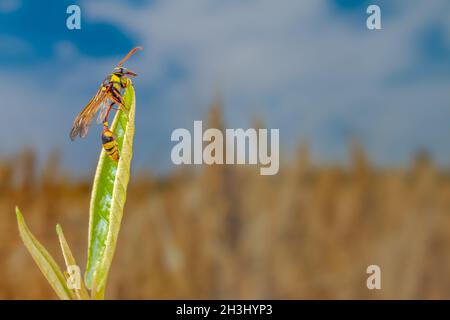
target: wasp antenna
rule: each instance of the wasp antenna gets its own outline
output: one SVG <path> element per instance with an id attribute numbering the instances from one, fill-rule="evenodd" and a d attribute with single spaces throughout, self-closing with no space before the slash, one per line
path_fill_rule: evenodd
<path id="1" fill-rule="evenodd" d="M 136 47 L 134 48 L 119 62 L 118 66 L 122 66 L 135 52 L 139 50 L 143 50 L 143 48 L 141 47 Z"/>

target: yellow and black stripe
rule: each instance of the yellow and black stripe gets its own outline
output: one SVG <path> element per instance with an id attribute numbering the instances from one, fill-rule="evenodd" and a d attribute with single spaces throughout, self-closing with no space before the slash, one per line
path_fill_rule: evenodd
<path id="1" fill-rule="evenodd" d="M 102 135 L 102 142 L 104 150 L 113 161 L 118 162 L 120 157 L 119 155 L 119 151 L 117 142 L 112 131 L 109 130 L 107 123 L 105 124 L 104 125 L 104 129 Z"/>

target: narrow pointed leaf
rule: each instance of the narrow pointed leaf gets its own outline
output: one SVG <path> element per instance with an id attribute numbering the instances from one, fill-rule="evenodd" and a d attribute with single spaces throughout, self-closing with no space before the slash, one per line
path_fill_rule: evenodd
<path id="1" fill-rule="evenodd" d="M 120 152 L 120 161 L 116 163 L 110 159 L 103 149 L 102 149 L 96 172 L 91 199 L 90 212 L 88 258 L 85 278 L 86 286 L 93 290 L 92 294 L 94 298 L 103 298 L 106 280 L 114 253 L 121 222 L 126 196 L 126 191 L 129 179 L 132 154 L 132 146 L 134 134 L 135 102 L 135 92 L 130 80 L 124 94 L 124 99 L 127 112 L 117 112 L 111 128 L 116 137 Z"/>
<path id="2" fill-rule="evenodd" d="M 21 237 L 26 247 L 32 256 L 37 265 L 60 299 L 69 300 L 73 298 L 72 294 L 67 285 L 66 279 L 55 261 L 42 244 L 40 244 L 30 231 L 27 226 L 19 208 L 16 207 L 16 212 L 19 231 Z"/>
<path id="3" fill-rule="evenodd" d="M 59 223 L 56 227 L 56 231 L 58 236 L 61 248 L 63 254 L 67 269 L 69 270 L 70 267 L 76 266 L 79 268 L 74 257 L 70 248 L 66 240 L 62 229 Z M 74 296 L 79 300 L 84 299 L 82 300 L 86 300 L 89 299 L 89 295 L 86 289 L 83 281 L 80 281 L 79 285 L 80 289 L 78 290 L 72 290 Z"/>

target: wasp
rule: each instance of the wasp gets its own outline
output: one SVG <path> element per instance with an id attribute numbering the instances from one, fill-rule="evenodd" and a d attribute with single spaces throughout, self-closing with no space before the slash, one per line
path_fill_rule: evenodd
<path id="1" fill-rule="evenodd" d="M 97 92 L 82 111 L 78 114 L 73 123 L 70 133 L 70 137 L 73 142 L 78 135 L 82 138 L 87 136 L 92 121 L 98 112 L 97 124 L 103 123 L 103 129 L 101 138 L 103 148 L 107 154 L 113 161 L 118 162 L 120 157 L 117 141 L 113 133 L 109 127 L 108 118 L 111 110 L 121 110 L 126 112 L 126 108 L 124 104 L 122 93 L 128 84 L 130 77 L 137 77 L 136 73 L 124 67 L 123 64 L 137 51 L 143 49 L 140 47 L 136 47 L 129 52 L 118 64 L 113 70 L 113 72 L 107 76 L 101 84 Z M 114 108 L 115 104 L 118 107 Z"/>

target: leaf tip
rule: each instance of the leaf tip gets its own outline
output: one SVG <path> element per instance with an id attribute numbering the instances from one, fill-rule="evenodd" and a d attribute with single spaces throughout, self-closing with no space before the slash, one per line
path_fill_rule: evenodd
<path id="1" fill-rule="evenodd" d="M 19 230 L 21 230 L 25 224 L 25 221 L 23 216 L 18 206 L 16 206 L 15 209 L 16 216 L 19 227 Z"/>

